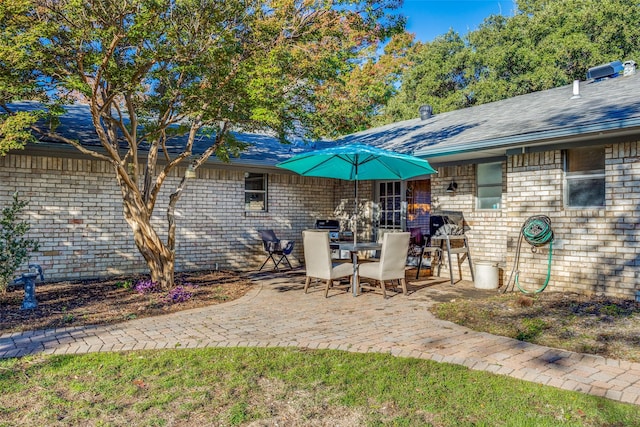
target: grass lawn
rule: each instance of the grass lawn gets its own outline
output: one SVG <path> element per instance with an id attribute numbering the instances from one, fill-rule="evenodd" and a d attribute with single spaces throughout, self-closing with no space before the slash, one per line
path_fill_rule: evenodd
<path id="1" fill-rule="evenodd" d="M 338 351 L 318 350 L 254 348 L 223 349 L 143 351 L 120 353 L 99 353 L 70 356 L 36 356 L 0 361 L 0 426 L 30 425 L 155 426 L 225 426 L 230 425 L 273 426 L 379 426 L 640 426 L 638 407 L 579 393 L 566 391 L 452 365 L 380 354 L 358 354 Z"/>

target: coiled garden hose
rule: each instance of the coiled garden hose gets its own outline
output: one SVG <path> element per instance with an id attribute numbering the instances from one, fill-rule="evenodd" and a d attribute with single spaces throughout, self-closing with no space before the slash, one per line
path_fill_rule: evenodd
<path id="1" fill-rule="evenodd" d="M 534 293 L 534 294 L 542 292 L 547 286 L 550 280 L 552 260 L 552 253 L 554 234 L 551 225 L 551 221 L 549 217 L 542 215 L 538 215 L 529 217 L 522 226 L 519 236 L 513 268 L 508 281 L 504 288 L 503 292 L 507 291 L 515 272 L 515 284 L 521 292 L 527 294 Z M 535 253 L 538 247 L 549 244 L 548 266 L 546 279 L 543 285 L 538 289 L 534 291 L 527 291 L 520 286 L 519 279 L 519 264 L 521 248 L 523 238 L 532 246 L 531 250 Z"/>

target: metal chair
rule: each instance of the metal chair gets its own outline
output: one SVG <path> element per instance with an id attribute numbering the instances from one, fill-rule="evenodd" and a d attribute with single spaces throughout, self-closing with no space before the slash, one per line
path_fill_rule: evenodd
<path id="1" fill-rule="evenodd" d="M 416 279 L 420 278 L 419 277 L 421 268 L 425 266 L 425 260 L 429 259 L 429 264 L 428 266 L 433 275 L 434 267 L 437 266 L 439 268 L 442 257 L 442 251 L 440 247 L 431 245 L 431 236 L 428 236 L 425 243 L 419 250 L 418 261 L 416 275 Z"/>
<path id="2" fill-rule="evenodd" d="M 273 230 L 259 230 L 259 233 L 263 242 L 263 246 L 268 255 L 267 258 L 259 269 L 260 272 L 269 260 L 273 261 L 275 271 L 279 271 L 278 267 L 284 260 L 291 270 L 292 266 L 286 255 L 291 255 L 295 242 L 291 240 L 282 240 L 278 238 Z M 280 256 L 277 262 L 273 255 Z"/>
<path id="3" fill-rule="evenodd" d="M 414 228 L 410 228 L 407 230 L 410 234 L 410 240 L 409 247 L 407 255 L 407 267 L 417 267 L 420 263 L 420 258 L 422 254 L 424 245 L 424 236 L 421 228 L 418 227 Z"/>

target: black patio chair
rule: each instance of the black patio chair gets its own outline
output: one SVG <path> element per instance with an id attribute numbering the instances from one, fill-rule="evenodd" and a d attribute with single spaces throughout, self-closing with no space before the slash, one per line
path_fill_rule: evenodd
<path id="1" fill-rule="evenodd" d="M 292 266 L 286 255 L 291 255 L 295 242 L 291 240 L 282 240 L 278 238 L 273 230 L 259 230 L 265 252 L 268 254 L 267 258 L 258 271 L 262 270 L 269 260 L 273 261 L 275 271 L 279 271 L 278 267 L 282 262 L 286 262 L 291 270 Z M 273 255 L 281 257 L 277 261 Z"/>
<path id="2" fill-rule="evenodd" d="M 407 257 L 407 266 L 412 267 L 418 267 L 420 262 L 420 258 L 423 252 L 422 250 L 424 246 L 424 236 L 422 232 L 421 228 L 410 228 L 406 231 L 410 231 L 410 239 L 408 252 Z"/>

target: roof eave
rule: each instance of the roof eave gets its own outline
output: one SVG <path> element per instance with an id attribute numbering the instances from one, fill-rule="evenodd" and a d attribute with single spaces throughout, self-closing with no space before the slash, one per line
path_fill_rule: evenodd
<path id="1" fill-rule="evenodd" d="M 40 141 L 36 143 L 30 143 L 23 149 L 10 150 L 9 154 L 18 155 L 61 156 L 66 158 L 81 159 L 95 159 L 95 157 L 81 152 L 70 144 L 58 142 L 44 141 Z M 275 170 L 283 171 L 276 168 L 276 162 L 237 158 L 233 158 L 228 162 L 223 161 L 216 157 L 210 157 L 205 164 L 207 166 L 222 169 L 252 169 Z M 102 147 L 92 145 L 91 149 L 100 154 L 106 155 L 107 151 Z M 143 155 L 147 155 L 144 151 Z"/>
<path id="2" fill-rule="evenodd" d="M 601 123 L 590 124 L 508 136 L 499 138 L 494 138 L 461 144 L 449 144 L 445 147 L 428 147 L 414 151 L 414 156 L 429 158 L 436 158 L 454 156 L 458 158 L 466 153 L 476 153 L 491 149 L 495 155 L 495 150 L 504 150 L 505 155 L 507 150 L 514 148 L 538 147 L 558 144 L 562 142 L 576 142 L 582 140 L 589 140 L 628 135 L 640 135 L 640 117 L 631 118 Z"/>

